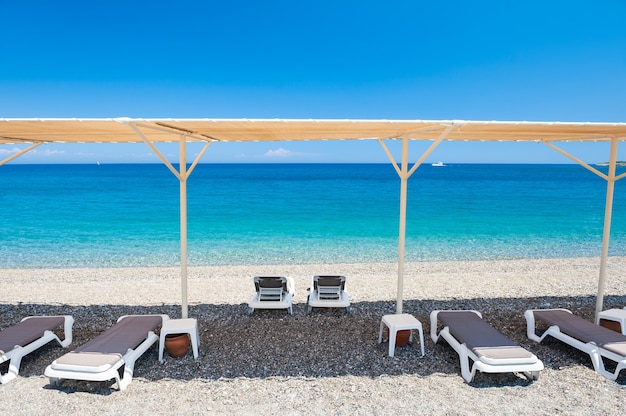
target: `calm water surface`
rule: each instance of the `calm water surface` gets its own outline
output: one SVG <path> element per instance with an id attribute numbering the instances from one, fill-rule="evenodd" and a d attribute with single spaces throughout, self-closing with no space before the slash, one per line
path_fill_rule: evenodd
<path id="1" fill-rule="evenodd" d="M 194 265 L 315 263 L 320 262 L 396 262 L 400 182 L 391 164 L 206 164 L 198 166 L 188 180 L 188 216 L 189 264 Z M 53 267 L 170 266 L 179 264 L 179 182 L 164 165 L 7 165 L 0 167 L 0 268 Z M 406 255 L 408 261 L 574 257 L 600 255 L 606 188 L 606 182 L 576 165 L 459 165 L 441 167 L 421 166 L 410 179 Z M 619 181 L 616 185 L 610 255 L 626 255 L 626 190 Z"/>

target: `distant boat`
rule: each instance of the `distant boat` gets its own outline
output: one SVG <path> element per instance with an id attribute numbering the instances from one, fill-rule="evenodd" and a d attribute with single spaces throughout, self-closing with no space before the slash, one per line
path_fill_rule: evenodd
<path id="1" fill-rule="evenodd" d="M 441 161 L 439 161 L 435 163 L 432 163 L 432 166 L 437 167 L 441 167 L 445 166 L 443 162 Z"/>

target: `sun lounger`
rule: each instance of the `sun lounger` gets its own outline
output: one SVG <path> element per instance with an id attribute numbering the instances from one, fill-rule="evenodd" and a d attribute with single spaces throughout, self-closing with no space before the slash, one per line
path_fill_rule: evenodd
<path id="1" fill-rule="evenodd" d="M 311 286 L 309 289 L 310 293 L 307 302 L 308 306 L 307 313 L 311 313 L 312 309 L 317 307 L 336 308 L 346 308 L 346 313 L 350 313 L 350 303 L 348 299 L 348 294 L 345 288 L 345 284 L 346 280 L 345 276 L 323 275 L 317 275 L 313 277 Z"/>
<path id="2" fill-rule="evenodd" d="M 549 335 L 589 355 L 596 371 L 610 380 L 616 380 L 621 370 L 626 368 L 626 336 L 596 324 L 574 315 L 568 309 L 537 309 L 525 311 L 525 316 L 527 323 L 527 337 L 539 343 Z M 607 370 L 604 365 L 603 358 L 613 361 L 618 364 L 613 372 Z M 537 322 L 549 326 L 541 336 L 537 335 L 536 328 Z"/>
<path id="3" fill-rule="evenodd" d="M 46 368 L 45 375 L 50 378 L 51 384 L 57 384 L 60 380 L 65 379 L 92 381 L 104 381 L 115 379 L 120 390 L 124 389 L 130 384 L 133 375 L 135 362 L 146 350 L 158 340 L 158 336 L 153 332 L 170 318 L 166 315 L 129 315 L 120 317 L 115 325 L 85 344 L 59 358 Z M 122 365 L 124 368 L 122 377 L 119 376 Z"/>
<path id="4" fill-rule="evenodd" d="M 248 314 L 252 314 L 255 309 L 287 309 L 289 314 L 292 314 L 292 299 L 295 292 L 293 280 L 289 277 L 275 276 L 257 276 L 253 278 L 256 291 L 249 304 Z"/>
<path id="5" fill-rule="evenodd" d="M 72 327 L 74 320 L 71 316 L 44 316 L 40 317 L 35 316 L 25 318 L 19 323 L 0 332 L 0 364 L 10 360 L 8 370 L 6 374 L 0 374 L 0 384 L 4 384 L 14 379 L 18 374 L 20 365 L 23 357 L 53 340 L 57 341 L 62 347 L 66 347 L 70 345 L 72 341 Z M 64 340 L 62 340 L 51 331 L 61 327 L 64 329 Z"/>
<path id="6" fill-rule="evenodd" d="M 529 379 L 536 380 L 543 369 L 543 364 L 537 357 L 506 337 L 483 320 L 479 312 L 471 310 L 455 310 L 449 311 L 444 310 L 440 311 L 433 311 L 430 316 L 431 322 L 431 338 L 436 343 L 440 337 L 444 338 L 451 347 L 459 354 L 462 376 L 467 383 L 472 381 L 477 371 L 488 373 L 523 373 Z M 443 329 L 437 334 L 438 321 L 442 323 Z M 469 360 L 474 361 L 470 370 Z"/>

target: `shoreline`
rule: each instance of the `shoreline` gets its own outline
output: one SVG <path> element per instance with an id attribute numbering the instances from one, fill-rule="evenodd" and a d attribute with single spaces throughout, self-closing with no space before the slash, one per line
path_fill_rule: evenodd
<path id="1" fill-rule="evenodd" d="M 287 413 L 296 415 L 445 414 L 486 414 L 496 410 L 502 414 L 593 414 L 620 415 L 626 412 L 626 370 L 615 383 L 594 372 L 588 356 L 556 340 L 536 344 L 526 338 L 523 310 L 538 307 L 565 307 L 586 318 L 593 319 L 600 258 L 572 258 L 568 259 L 407 263 L 404 285 L 404 312 L 416 316 L 424 326 L 426 356 L 420 357 L 419 343 L 396 349 L 396 356 L 387 357 L 387 343 L 377 344 L 378 330 L 382 315 L 395 312 L 397 275 L 396 263 L 315 265 L 190 267 L 189 272 L 189 316 L 198 319 L 200 330 L 200 359 L 194 360 L 190 353 L 178 360 L 167 356 L 163 365 L 157 361 L 158 347 L 153 345 L 137 362 L 132 383 L 123 391 L 114 390 L 112 382 L 65 382 L 59 387 L 51 387 L 42 369 L 67 351 L 51 343 L 24 358 L 18 379 L 0 387 L 0 403 L 22 415 L 66 414 L 69 407 L 88 413 L 134 414 L 139 413 L 234 414 L 239 415 Z M 73 348 L 83 344 L 113 323 L 121 315 L 131 313 L 168 313 L 172 319 L 180 317 L 180 285 L 179 268 L 160 268 L 0 270 L 0 276 L 11 285 L 0 294 L 0 313 L 3 327 L 31 314 L 72 314 L 75 319 Z M 541 359 L 546 367 L 534 383 L 514 374 L 478 374 L 473 382 L 467 385 L 460 375 L 459 357 L 443 340 L 435 345 L 429 337 L 428 315 L 433 309 L 479 309 L 487 322 Z M 259 311 L 247 316 L 247 304 L 254 291 L 252 276 L 264 274 L 285 274 L 294 278 L 296 285 L 293 316 L 281 311 Z M 306 290 L 313 274 L 345 273 L 353 314 L 337 310 L 318 310 L 306 315 Z M 609 257 L 605 308 L 626 306 L 626 257 Z"/>
<path id="2" fill-rule="evenodd" d="M 575 258 L 422 262 L 405 263 L 403 299 L 438 299 L 547 296 L 566 290 L 570 295 L 595 296 L 597 291 L 600 263 L 599 257 Z M 0 269 L 0 279 L 11 282 L 12 290 L 0 292 L 0 303 L 18 303 L 84 305 L 109 304 L 144 305 L 181 304 L 180 267 L 122 267 L 107 268 Z M 397 298 L 397 263 L 341 263 L 336 264 L 198 266 L 188 267 L 188 301 L 190 306 L 196 304 L 240 304 L 248 302 L 254 291 L 252 278 L 257 275 L 280 275 L 293 277 L 296 289 L 294 304 L 306 303 L 307 291 L 314 274 L 344 274 L 351 301 L 391 301 Z M 626 282 L 619 281 L 626 267 L 626 256 L 608 257 L 605 295 L 626 295 Z M 46 284 L 54 284 L 56 289 L 51 295 Z M 143 290 L 135 290 L 138 284 Z"/>

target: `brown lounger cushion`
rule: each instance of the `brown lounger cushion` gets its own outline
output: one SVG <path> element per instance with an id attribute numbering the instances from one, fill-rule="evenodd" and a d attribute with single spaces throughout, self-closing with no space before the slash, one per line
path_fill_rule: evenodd
<path id="1" fill-rule="evenodd" d="M 593 342 L 596 345 L 620 355 L 626 357 L 626 336 L 619 333 L 593 323 L 563 310 L 536 310 L 532 312 L 536 321 L 545 323 L 551 326 L 554 325 L 558 326 L 561 332 L 585 343 Z"/>
<path id="2" fill-rule="evenodd" d="M 25 346 L 42 337 L 46 330 L 51 330 L 64 325 L 65 317 L 37 317 L 25 320 L 0 332 L 0 354 L 10 351 L 17 345 L 21 346 Z"/>
<path id="3" fill-rule="evenodd" d="M 450 333 L 459 343 L 464 344 L 478 356 L 490 359 L 534 359 L 532 354 L 499 332 L 484 321 L 475 312 L 465 311 L 461 311 L 447 312 L 443 311 L 438 313 L 437 317 L 442 324 L 447 327 Z"/>
<path id="4" fill-rule="evenodd" d="M 113 366 L 121 360 L 122 355 L 117 353 L 111 353 L 81 352 L 83 353 L 70 352 L 55 360 L 53 364 L 53 367 L 58 370 L 70 370 L 78 368 L 83 372 L 88 372 L 99 373 L 107 370 Z"/>

